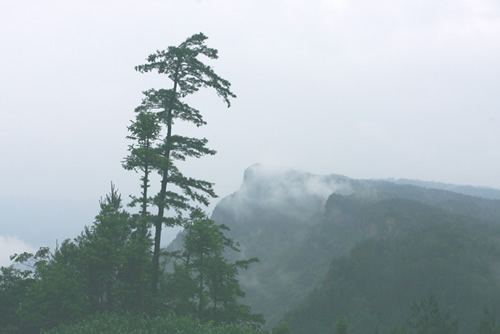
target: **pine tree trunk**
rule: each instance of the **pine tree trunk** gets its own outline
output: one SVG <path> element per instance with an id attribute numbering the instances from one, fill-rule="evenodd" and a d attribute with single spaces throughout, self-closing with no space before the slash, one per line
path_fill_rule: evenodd
<path id="1" fill-rule="evenodd" d="M 139 229 L 139 252 L 140 250 L 139 259 L 138 289 L 139 308 L 141 313 L 145 312 L 145 276 L 145 260 L 147 243 L 147 222 L 146 218 L 147 214 L 147 205 L 148 195 L 147 191 L 149 180 L 149 166 L 147 163 L 144 170 L 143 191 L 142 206 L 141 219 Z M 148 143 L 148 149 L 149 147 L 149 141 Z"/>
<path id="2" fill-rule="evenodd" d="M 158 287 L 159 275 L 159 259 L 162 227 L 165 207 L 165 203 L 166 193 L 168 182 L 168 174 L 169 170 L 167 165 L 163 170 L 160 193 L 159 194 L 160 198 L 160 202 L 158 208 L 157 220 L 155 223 L 155 230 L 154 249 L 152 263 L 153 266 L 152 271 L 152 296 L 156 295 Z M 167 145 L 165 155 L 167 161 L 169 161 L 170 155 L 170 144 L 172 132 L 172 109 L 169 109 L 167 115 L 167 132 L 166 141 Z M 174 88 L 174 95 L 177 85 L 177 83 L 175 83 Z"/>
<path id="3" fill-rule="evenodd" d="M 154 249 L 152 263 L 152 277 L 151 281 L 152 287 L 152 296 L 156 295 L 158 287 L 159 275 L 159 260 L 161 236 L 165 205 L 165 200 L 168 181 L 168 164 L 163 170 L 160 193 L 160 202 L 158 208 L 157 220 L 155 223 L 155 230 Z M 166 141 L 167 145 L 165 155 L 168 162 L 170 158 L 170 146 L 172 131 L 172 107 L 168 108 L 166 106 L 165 111 L 167 111 L 167 132 Z M 179 70 L 180 70 L 180 65 L 178 63 L 174 78 L 173 95 L 175 99 L 177 91 Z"/>
<path id="4" fill-rule="evenodd" d="M 199 302 L 198 311 L 199 315 L 198 315 L 200 322 L 202 319 L 203 305 L 204 301 L 203 286 L 203 279 L 204 281 L 203 272 L 204 270 L 203 265 L 204 267 L 203 260 L 203 253 L 201 253 L 200 258 L 200 272 L 199 291 Z"/>

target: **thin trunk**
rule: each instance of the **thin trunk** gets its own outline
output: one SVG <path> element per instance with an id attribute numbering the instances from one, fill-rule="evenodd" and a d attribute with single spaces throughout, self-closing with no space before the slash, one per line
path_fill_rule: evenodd
<path id="1" fill-rule="evenodd" d="M 106 287 L 106 293 L 107 297 L 106 302 L 107 311 L 110 312 L 112 311 L 112 302 L 113 304 L 112 298 L 111 287 L 111 283 L 109 282 L 107 282 Z"/>
<path id="2" fill-rule="evenodd" d="M 159 256 L 160 250 L 161 234 L 165 207 L 163 203 L 162 203 L 166 196 L 167 182 L 168 167 L 163 170 L 163 176 L 161 184 L 160 197 L 162 200 L 158 208 L 157 220 L 155 223 L 155 230 L 154 247 L 152 263 L 153 267 L 152 274 L 152 295 L 155 296 L 157 291 L 159 278 Z M 169 150 L 167 150 L 168 155 L 169 154 Z"/>
<path id="3" fill-rule="evenodd" d="M 157 293 L 159 277 L 159 259 L 160 249 L 161 235 L 165 206 L 165 200 L 168 181 L 168 164 L 163 170 L 160 193 L 159 192 L 160 200 L 158 207 L 157 221 L 155 223 L 155 230 L 154 249 L 152 263 L 153 268 L 152 269 L 152 296 L 155 296 Z M 165 157 L 169 163 L 170 155 L 170 143 L 172 132 L 172 107 L 167 112 L 167 134 L 165 142 L 167 143 L 166 148 Z M 175 76 L 173 92 L 174 98 L 176 94 L 178 82 L 178 69 Z"/>
<path id="4" fill-rule="evenodd" d="M 144 172 L 143 189 L 142 208 L 142 210 L 141 214 L 144 219 L 147 213 L 147 191 L 149 180 L 149 163 L 150 162 L 146 163 Z M 149 150 L 150 149 L 149 144 L 148 145 L 147 149 Z M 142 222 L 145 223 L 145 222 L 146 221 Z"/>
<path id="5" fill-rule="evenodd" d="M 213 304 L 214 302 L 213 311 L 213 318 L 214 322 L 217 326 L 218 322 L 217 315 L 217 288 L 214 287 L 214 294 L 213 298 L 214 298 Z"/>
<path id="6" fill-rule="evenodd" d="M 139 229 L 139 252 L 140 250 L 139 259 L 139 272 L 138 277 L 139 291 L 138 289 L 139 297 L 139 307 L 141 313 L 145 312 L 145 288 L 144 284 L 145 266 L 145 258 L 147 239 L 147 223 L 146 219 L 147 211 L 147 191 L 149 180 L 149 165 L 147 162 L 144 170 L 143 191 L 141 219 Z M 149 140 L 147 144 L 149 150 Z"/>
<path id="7" fill-rule="evenodd" d="M 157 222 L 155 222 L 155 230 L 154 247 L 152 263 L 153 268 L 152 269 L 152 296 L 156 295 L 157 290 L 158 286 L 159 276 L 159 262 L 160 244 L 161 240 L 162 220 L 164 212 L 163 206 L 161 206 L 158 211 Z"/>
<path id="8" fill-rule="evenodd" d="M 203 286 L 203 278 L 204 280 L 203 273 L 204 269 L 203 268 L 203 253 L 201 253 L 200 258 L 200 273 L 199 292 L 199 304 L 198 308 L 199 318 L 200 322 L 202 319 L 202 315 L 204 299 Z"/>

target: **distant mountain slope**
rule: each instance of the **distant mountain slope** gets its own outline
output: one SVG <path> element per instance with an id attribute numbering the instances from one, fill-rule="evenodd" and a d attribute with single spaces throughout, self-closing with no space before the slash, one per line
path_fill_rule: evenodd
<path id="1" fill-rule="evenodd" d="M 214 210 L 212 217 L 217 223 L 226 225 L 231 229 L 227 234 L 240 243 L 242 252 L 233 258 L 258 257 L 261 261 L 240 276 L 243 289 L 248 293 L 244 303 L 251 306 L 254 312 L 263 313 L 271 327 L 275 325 L 287 311 L 293 310 L 312 290 L 323 282 L 333 259 L 346 255 L 360 242 L 367 239 L 385 239 L 403 236 L 420 231 L 425 227 L 436 222 L 454 224 L 455 220 L 467 225 L 489 224 L 494 225 L 500 222 L 500 201 L 464 195 L 444 190 L 424 188 L 412 185 L 402 185 L 384 181 L 356 180 L 338 175 L 319 176 L 292 170 L 272 170 L 260 165 L 254 165 L 246 170 L 241 188 L 233 194 L 221 200 Z M 177 239 L 171 247 L 181 244 Z"/>
<path id="2" fill-rule="evenodd" d="M 500 223 L 500 200 L 490 199 L 462 194 L 446 190 L 431 188 L 426 188 L 413 185 L 401 184 L 396 184 L 384 181 L 362 180 L 351 180 L 352 189 L 356 197 L 367 200 L 377 200 L 395 198 L 403 198 L 420 202 L 429 205 L 445 209 L 451 212 L 484 219 L 494 223 Z"/>
<path id="3" fill-rule="evenodd" d="M 488 187 L 475 186 L 463 185 L 457 185 L 438 182 L 422 181 L 418 180 L 404 179 L 386 179 L 384 180 L 392 183 L 401 184 L 414 185 L 420 187 L 438 189 L 442 190 L 446 190 L 471 196 L 481 197 L 489 199 L 500 199 L 500 190 Z"/>
<path id="4" fill-rule="evenodd" d="M 350 324 L 349 333 L 373 333 L 378 326 L 380 333 L 389 333 L 392 327 L 404 325 L 410 314 L 411 303 L 434 295 L 440 303 L 443 312 L 448 312 L 459 321 L 460 333 L 474 333 L 485 307 L 493 314 L 500 314 L 500 248 L 498 244 L 499 229 L 485 226 L 481 229 L 473 228 L 461 217 L 456 217 L 431 210 L 438 215 L 427 215 L 435 221 L 419 231 L 402 236 L 383 240 L 366 240 L 354 247 L 348 256 L 338 258 L 333 261 L 327 276 L 319 288 L 313 291 L 302 304 L 286 316 L 286 321 L 294 334 L 331 333 L 340 314 L 345 316 Z M 421 208 L 415 212 L 406 212 L 414 217 L 419 214 Z M 405 221 L 405 217 L 399 215 L 398 220 Z"/>
<path id="5" fill-rule="evenodd" d="M 216 222 L 230 226 L 229 236 L 241 243 L 241 251 L 239 258 L 259 257 L 260 262 L 252 265 L 251 269 L 243 273 L 240 278 L 243 289 L 248 293 L 245 301 L 255 312 L 263 313 L 270 325 L 276 324 L 288 307 L 293 307 L 299 301 L 306 297 L 308 292 L 315 284 L 319 284 L 326 273 L 327 266 L 332 257 L 322 263 L 313 280 L 309 277 L 304 278 L 302 268 L 293 266 L 294 251 L 300 248 L 308 238 L 309 231 L 320 223 L 324 215 L 324 204 L 329 195 L 334 192 L 346 194 L 352 193 L 349 179 L 342 176 L 318 176 L 291 170 L 284 171 L 267 169 L 260 165 L 255 165 L 245 171 L 243 184 L 238 192 L 221 200 L 214 210 L 212 217 Z M 347 249 L 353 246 L 349 244 Z"/>

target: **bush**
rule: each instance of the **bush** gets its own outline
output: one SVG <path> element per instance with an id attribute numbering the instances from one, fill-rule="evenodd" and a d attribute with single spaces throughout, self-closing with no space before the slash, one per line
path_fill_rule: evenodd
<path id="1" fill-rule="evenodd" d="M 176 333 L 181 334 L 263 334 L 266 332 L 244 324 L 240 325 L 235 325 L 227 324 L 215 326 L 211 322 L 205 323 L 201 323 L 195 319 L 185 317 L 179 318 L 173 318 L 161 317 L 149 318 L 145 316 L 130 314 L 123 315 L 109 314 L 96 314 L 79 323 L 68 325 L 63 325 L 45 332 L 45 334 L 96 334 L 100 333 L 113 334 L 120 334 L 124 333 L 137 334 Z"/>

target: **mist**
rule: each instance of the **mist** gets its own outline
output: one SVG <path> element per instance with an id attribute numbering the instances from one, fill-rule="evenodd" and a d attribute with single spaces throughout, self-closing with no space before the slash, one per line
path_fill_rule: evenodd
<path id="1" fill-rule="evenodd" d="M 247 301 L 273 325 L 287 321 L 298 334 L 314 327 L 294 312 L 297 322 L 284 314 L 303 302 L 304 310 L 331 310 L 329 317 L 348 315 L 358 332 L 372 332 L 373 318 L 381 321 L 387 330 L 410 314 L 402 314 L 411 298 L 420 299 L 431 288 L 442 290 L 443 302 L 469 326 L 462 330 L 471 333 L 487 295 L 475 287 L 488 287 L 490 295 L 497 296 L 495 277 L 486 268 L 495 268 L 494 254 L 500 192 L 500 131 L 498 82 L 500 68 L 500 3 L 496 0 L 419 1 L 414 3 L 391 0 L 232 1 L 228 0 L 100 1 L 25 0 L 5 2 L 0 13 L 1 44 L 0 149 L 3 162 L 0 166 L 0 265 L 9 265 L 9 254 L 60 245 L 63 240 L 74 238 L 95 222 L 100 200 L 109 192 L 111 182 L 117 186 L 126 211 L 137 212 L 137 208 L 129 208 L 130 196 L 140 194 L 141 174 L 125 170 L 122 165 L 131 143 L 127 129 L 146 90 L 173 87 L 168 76 L 140 73 L 133 69 L 154 52 L 182 43 L 187 37 L 202 32 L 208 36 L 207 45 L 218 50 L 218 59 L 203 59 L 217 74 L 229 81 L 236 96 L 229 109 L 211 90 L 203 89 L 185 100 L 201 112 L 208 124 L 199 127 L 180 120 L 175 125 L 175 134 L 208 139 L 208 147 L 218 154 L 179 162 L 179 168 L 186 176 L 214 183 L 215 198 L 203 210 L 217 221 L 231 227 L 230 236 L 241 242 L 241 253 L 232 260 L 256 256 L 262 259 L 240 279 L 248 289 Z M 377 286 L 389 296 L 405 296 L 392 301 L 396 308 L 380 304 L 361 277 L 377 277 L 393 284 Z M 412 269 L 419 282 L 432 282 L 433 286 L 415 285 L 415 290 L 393 290 Z M 326 315 L 318 314 L 317 332 L 331 332 L 335 325 Z M 182 227 L 163 229 L 162 246 L 168 246 Z M 479 296 L 476 304 L 452 300 L 451 286 L 456 288 L 455 294 Z M 461 260 L 439 253 L 433 240 L 440 240 L 446 252 L 463 250 Z M 437 272 L 451 282 L 450 286 L 417 274 Z M 150 195 L 158 194 L 161 176 L 153 172 Z M 405 266 L 414 256 L 422 266 L 419 270 Z M 356 296 L 339 304 L 342 289 Z M 486 305 L 500 315 L 499 300 Z M 376 271 L 388 263 L 395 265 L 385 272 Z M 329 296 L 332 302 L 324 306 L 320 296 Z M 394 228 L 387 229 L 387 221 L 398 221 Z M 378 309 L 394 316 L 384 319 Z M 343 214 L 332 215 L 332 206 Z M 336 286 L 324 292 L 320 286 Z M 342 276 L 351 278 L 346 286 Z"/>

